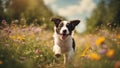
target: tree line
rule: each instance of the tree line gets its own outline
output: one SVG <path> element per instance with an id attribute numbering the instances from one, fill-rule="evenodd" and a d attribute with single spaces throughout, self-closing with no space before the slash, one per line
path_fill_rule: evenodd
<path id="1" fill-rule="evenodd" d="M 0 22 L 2 22 L 2 20 L 5 20 L 10 24 L 12 20 L 18 20 L 20 24 L 21 23 L 22 24 L 27 23 L 28 25 L 32 23 L 39 24 L 39 25 L 46 24 L 47 24 L 48 28 L 49 27 L 53 26 L 53 24 L 50 24 L 49 17 L 50 19 L 52 15 L 53 17 L 53 13 L 48 9 L 50 8 L 47 8 L 44 4 L 43 0 L 0 0 Z"/>
<path id="2" fill-rule="evenodd" d="M 120 27 L 120 0 L 100 0 L 100 1 L 97 6 L 92 13 L 91 17 L 87 18 L 86 23 L 87 21 L 87 31 L 91 31 L 96 29 L 97 28 L 102 28 L 103 27 L 109 29 L 115 29 Z"/>

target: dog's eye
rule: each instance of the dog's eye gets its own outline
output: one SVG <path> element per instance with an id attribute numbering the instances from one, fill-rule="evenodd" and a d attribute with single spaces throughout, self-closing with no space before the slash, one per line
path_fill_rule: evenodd
<path id="1" fill-rule="evenodd" d="M 66 26 L 69 26 L 70 24 L 71 23 L 67 23 Z"/>
<path id="2" fill-rule="evenodd" d="M 61 27 L 63 26 L 63 23 L 62 23 L 58 26 Z"/>

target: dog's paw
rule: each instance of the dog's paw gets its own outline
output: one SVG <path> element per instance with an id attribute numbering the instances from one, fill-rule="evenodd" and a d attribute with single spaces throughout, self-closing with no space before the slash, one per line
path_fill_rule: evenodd
<path id="1" fill-rule="evenodd" d="M 62 54 L 55 54 L 55 55 L 58 59 L 61 55 Z"/>

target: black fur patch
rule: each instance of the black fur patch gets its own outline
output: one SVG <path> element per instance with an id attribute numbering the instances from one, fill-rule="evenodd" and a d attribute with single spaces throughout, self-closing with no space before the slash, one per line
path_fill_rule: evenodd
<path id="1" fill-rule="evenodd" d="M 59 35 L 60 33 L 60 31 L 64 24 L 63 24 L 61 21 L 56 29 L 56 31 Z"/>
<path id="2" fill-rule="evenodd" d="M 67 23 L 66 26 L 68 29 L 71 36 L 73 29 L 71 28 L 73 28 L 71 23 Z"/>
<path id="3" fill-rule="evenodd" d="M 70 20 L 71 30 L 74 30 L 75 26 L 79 24 L 80 22 L 80 20 L 72 20 L 71 22 Z"/>
<path id="4" fill-rule="evenodd" d="M 56 27 L 58 27 L 58 26 L 62 20 L 59 18 L 53 18 L 50 20 L 54 22 Z"/>
<path id="5" fill-rule="evenodd" d="M 72 37 L 73 42 L 72 46 L 75 52 L 75 42 L 73 38 Z"/>

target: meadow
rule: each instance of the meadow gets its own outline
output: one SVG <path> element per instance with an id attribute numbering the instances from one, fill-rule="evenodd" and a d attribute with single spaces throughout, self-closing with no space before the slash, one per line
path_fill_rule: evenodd
<path id="1" fill-rule="evenodd" d="M 5 23 L 1 23 L 3 24 L 0 28 L 0 68 L 120 68 L 120 34 L 119 30 L 112 30 L 112 31 L 105 29 L 100 29 L 95 32 L 88 33 L 84 34 L 80 34 L 75 32 L 74 37 L 76 42 L 76 46 L 75 55 L 72 64 L 67 65 L 63 65 L 63 57 L 59 58 L 56 58 L 53 53 L 52 50 L 53 43 L 53 39 L 52 34 L 53 36 L 53 30 L 49 30 L 44 24 L 44 26 L 40 26 L 30 25 L 31 26 L 23 25 L 11 24 L 9 25 Z"/>

